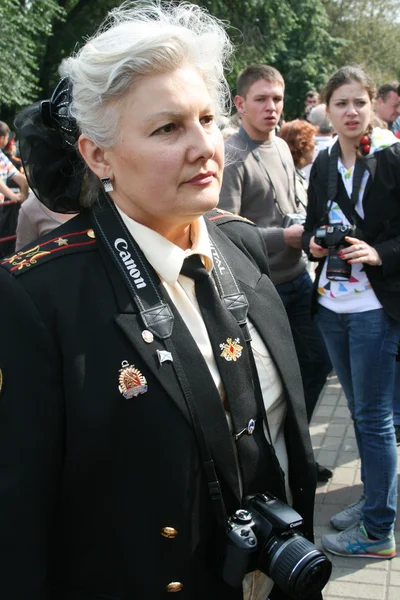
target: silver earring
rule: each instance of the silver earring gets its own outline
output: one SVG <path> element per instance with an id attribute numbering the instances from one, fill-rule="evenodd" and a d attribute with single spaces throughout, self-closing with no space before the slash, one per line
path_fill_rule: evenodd
<path id="1" fill-rule="evenodd" d="M 100 178 L 104 188 L 105 193 L 106 192 L 112 192 L 114 188 L 113 187 L 111 179 L 109 177 Z"/>

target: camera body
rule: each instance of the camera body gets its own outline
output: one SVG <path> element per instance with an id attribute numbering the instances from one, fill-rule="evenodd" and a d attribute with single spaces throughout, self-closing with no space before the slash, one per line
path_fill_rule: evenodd
<path id="1" fill-rule="evenodd" d="M 318 593 L 327 584 L 331 571 L 331 564 L 325 554 L 319 550 L 297 530 L 303 521 L 300 515 L 288 505 L 268 493 L 252 495 L 245 499 L 245 508 L 239 510 L 227 520 L 227 528 L 220 549 L 220 572 L 225 582 L 233 587 L 240 587 L 247 572 L 258 569 L 265 573 L 286 593 L 295 599 L 300 600 Z"/>
<path id="2" fill-rule="evenodd" d="M 344 237 L 354 235 L 356 227 L 352 225 L 345 225 L 341 223 L 338 224 L 327 225 L 317 228 L 315 232 L 315 243 L 324 248 L 338 248 L 348 246 Z"/>
<path id="3" fill-rule="evenodd" d="M 290 213 L 285 215 L 282 226 L 283 228 L 287 228 L 291 226 L 292 225 L 297 224 L 304 225 L 306 218 L 305 214 L 299 213 Z"/>
<path id="4" fill-rule="evenodd" d="M 341 259 L 338 253 L 338 251 L 350 245 L 345 241 L 345 237 L 355 235 L 356 227 L 353 225 L 345 225 L 341 223 L 323 226 L 316 229 L 315 234 L 315 243 L 324 248 L 329 249 L 329 255 L 327 267 L 327 279 L 335 281 L 348 281 L 351 276 L 351 265 Z"/>

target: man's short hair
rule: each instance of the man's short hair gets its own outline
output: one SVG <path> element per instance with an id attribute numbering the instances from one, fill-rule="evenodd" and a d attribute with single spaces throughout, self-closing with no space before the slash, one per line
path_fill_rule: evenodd
<path id="1" fill-rule="evenodd" d="M 0 122 L 0 137 L 2 137 L 10 134 L 10 129 L 6 123 L 1 121 Z"/>
<path id="2" fill-rule="evenodd" d="M 313 90 L 310 90 L 305 94 L 305 98 L 312 98 L 316 97 L 319 98 L 319 93 L 317 91 Z"/>
<path id="3" fill-rule="evenodd" d="M 383 84 L 379 87 L 377 92 L 376 99 L 381 98 L 383 102 L 386 102 L 388 96 L 390 92 L 394 92 L 398 95 L 400 89 L 399 82 L 395 81 L 394 81 Z"/>
<path id="4" fill-rule="evenodd" d="M 284 89 L 285 86 L 284 79 L 279 71 L 275 68 L 271 66 L 262 64 L 255 64 L 247 67 L 238 75 L 236 87 L 238 96 L 246 97 L 248 91 L 252 84 L 260 80 L 263 80 L 281 84 Z"/>

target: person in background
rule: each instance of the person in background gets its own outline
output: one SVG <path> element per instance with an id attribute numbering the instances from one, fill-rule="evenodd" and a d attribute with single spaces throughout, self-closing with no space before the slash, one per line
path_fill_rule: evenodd
<path id="1" fill-rule="evenodd" d="M 0 596 L 8 600 L 93 600 L 99 598 L 158 600 L 176 592 L 191 600 L 289 600 L 292 582 L 284 575 L 276 585 L 253 551 L 256 540 L 244 509 L 253 494 L 264 507 L 267 492 L 300 512 L 295 521 L 307 537 L 299 539 L 322 563 L 311 563 L 301 594 L 306 600 L 321 598 L 320 590 L 329 576 L 330 562 L 312 543 L 316 474 L 296 353 L 284 310 L 270 278 L 265 246 L 256 226 L 217 209 L 224 162 L 223 138 L 215 120 L 224 112 L 229 90 L 222 71 L 233 47 L 221 23 L 198 6 L 133 2 L 114 9 L 98 32 L 62 64 L 62 78 L 51 98 L 24 109 L 16 119 L 24 163 L 41 200 L 47 207 L 62 206 L 65 213 L 80 207 L 80 214 L 0 264 L 0 312 L 3 316 L 0 347 Z M 227 519 L 237 512 L 237 529 Z M 243 563 L 249 548 L 255 561 Z"/>
<path id="2" fill-rule="evenodd" d="M 384 122 L 389 129 L 391 129 L 393 124 L 397 118 L 400 110 L 400 98 L 398 92 L 399 83 L 395 81 L 387 83 L 380 86 L 377 92 L 375 103 L 375 115 Z"/>
<path id="3" fill-rule="evenodd" d="M 316 127 L 303 120 L 297 119 L 286 123 L 282 126 L 279 133 L 279 137 L 283 139 L 287 144 L 290 150 L 294 163 L 296 171 L 296 193 L 298 199 L 305 208 L 307 201 L 307 193 L 308 183 L 304 172 L 304 168 L 312 163 L 314 159 L 316 144 L 315 139 L 315 135 L 317 131 Z"/>
<path id="4" fill-rule="evenodd" d="M 326 104 L 319 104 L 310 110 L 309 122 L 317 128 L 315 139 L 316 144 L 314 158 L 313 160 L 315 160 L 319 152 L 332 144 L 333 134 L 333 126 L 326 112 Z M 312 163 L 304 168 L 304 172 L 308 184 L 312 165 Z"/>
<path id="5" fill-rule="evenodd" d="M 16 202 L 23 202 L 28 196 L 29 190 L 27 181 L 25 175 L 19 172 L 3 152 L 3 149 L 7 146 L 10 132 L 8 125 L 0 120 L 0 203 L 3 202 L 5 197 Z M 15 187 L 19 188 L 19 192 L 15 192 L 8 186 L 11 182 Z"/>
<path id="6" fill-rule="evenodd" d="M 19 171 L 3 152 L 3 149 L 7 146 L 10 132 L 8 125 L 0 120 L 0 238 L 5 238 L 5 241 L 0 242 L 0 258 L 14 252 L 15 248 L 15 233 L 20 203 L 24 201 L 28 196 L 29 190 L 25 175 Z M 15 202 L 12 204 L 2 205 L 5 200 Z"/>
<path id="7" fill-rule="evenodd" d="M 14 132 L 10 132 L 7 145 L 3 148 L 3 152 L 12 163 L 19 172 L 23 173 L 22 161 L 16 154 L 17 150 L 16 145 L 15 134 Z"/>
<path id="8" fill-rule="evenodd" d="M 396 555 L 394 528 L 397 500 L 397 455 L 393 413 L 396 357 L 400 335 L 400 202 L 400 145 L 392 132 L 371 126 L 374 87 L 368 76 L 358 67 L 345 66 L 335 73 L 326 84 L 324 95 L 328 113 L 338 137 L 333 146 L 318 155 L 311 172 L 303 246 L 319 263 L 316 273 L 313 307 L 336 373 L 345 393 L 353 421 L 361 463 L 361 475 L 364 491 L 359 500 L 331 518 L 331 525 L 342 533 L 325 535 L 322 539 L 323 547 L 331 553 L 349 557 L 391 558 Z"/>
<path id="9" fill-rule="evenodd" d="M 227 162 L 224 172 L 219 204 L 220 208 L 242 216 L 256 223 L 267 247 L 272 280 L 285 306 L 293 335 L 302 375 L 308 419 L 310 419 L 331 368 L 331 364 L 323 339 L 310 314 L 310 306 L 312 283 L 302 256 L 301 245 L 303 225 L 298 222 L 304 209 L 296 198 L 296 171 L 290 151 L 285 141 L 275 135 L 275 131 L 283 110 L 284 96 L 284 80 L 278 70 L 268 65 L 251 65 L 240 73 L 237 80 L 235 106 L 243 121 L 239 130 L 224 143 Z M 317 463 L 316 468 L 319 481 L 325 481 L 332 476 L 331 470 Z"/>
<path id="10" fill-rule="evenodd" d="M 310 113 L 313 108 L 314 107 L 318 105 L 319 101 L 319 94 L 315 90 L 311 90 L 306 93 L 304 102 L 305 108 L 305 112 L 302 118 L 302 119 L 307 120 L 309 120 Z"/>
<path id="11" fill-rule="evenodd" d="M 400 106 L 399 108 L 398 115 L 392 126 L 392 130 L 396 137 L 400 139 Z M 397 89 L 397 94 L 399 97 L 400 99 L 400 84 Z"/>
<path id="12" fill-rule="evenodd" d="M 41 203 L 39 199 L 31 192 L 28 198 L 21 206 L 19 211 L 16 232 L 17 237 L 16 239 L 15 250 L 18 251 L 41 236 L 55 229 L 76 215 L 72 214 L 68 214 L 58 213 L 49 209 Z"/>

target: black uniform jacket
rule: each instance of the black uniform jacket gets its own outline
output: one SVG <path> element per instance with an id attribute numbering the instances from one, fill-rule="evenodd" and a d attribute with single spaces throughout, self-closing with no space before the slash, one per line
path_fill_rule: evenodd
<path id="1" fill-rule="evenodd" d="M 181 598 L 193 600 L 240 600 L 242 591 L 226 586 L 213 570 L 216 529 L 193 427 L 172 363 L 160 365 L 154 354 L 164 346 L 158 339 L 148 344 L 141 338 L 144 327 L 119 272 L 103 249 L 93 230 L 92 214 L 88 210 L 5 261 L 0 269 L 0 299 L 1 329 L 0 362 L 0 591 L 1 600 L 159 600 L 178 590 Z M 290 481 L 295 507 L 304 517 L 306 534 L 312 539 L 315 471 L 298 366 L 286 314 L 269 278 L 259 272 L 268 270 L 264 246 L 255 226 L 215 212 L 207 222 L 251 303 L 249 314 L 272 355 L 281 376 L 287 396 L 286 441 L 290 459 Z M 148 382 L 148 392 L 130 399 L 123 398 L 118 388 L 119 371 L 124 360 L 138 369 Z M 227 490 L 238 482 L 236 473 L 226 473 L 220 457 L 215 457 L 218 473 Z M 228 510 L 239 508 L 233 494 L 226 496 Z M 194 339 L 182 339 L 182 353 Z M 225 442 L 232 446 L 230 435 Z"/>
<path id="2" fill-rule="evenodd" d="M 361 239 L 376 249 L 381 257 L 382 263 L 381 267 L 365 265 L 367 276 L 378 299 L 388 314 L 395 320 L 400 321 L 400 152 L 400 142 L 395 144 L 374 154 L 372 159 L 376 162 L 368 179 L 363 198 L 364 219 L 359 219 L 357 231 L 354 237 Z M 328 180 L 327 157 L 328 149 L 318 155 L 311 171 L 308 195 L 307 217 L 302 242 L 305 251 L 309 253 L 309 243 L 317 227 L 324 223 L 328 201 Z M 351 223 L 352 214 L 351 204 L 341 178 L 338 173 L 338 193 L 336 200 Z M 317 307 L 316 292 L 318 281 L 325 259 L 321 259 L 316 272 L 314 300 L 314 311 Z M 367 168 L 371 170 L 367 157 Z"/>

